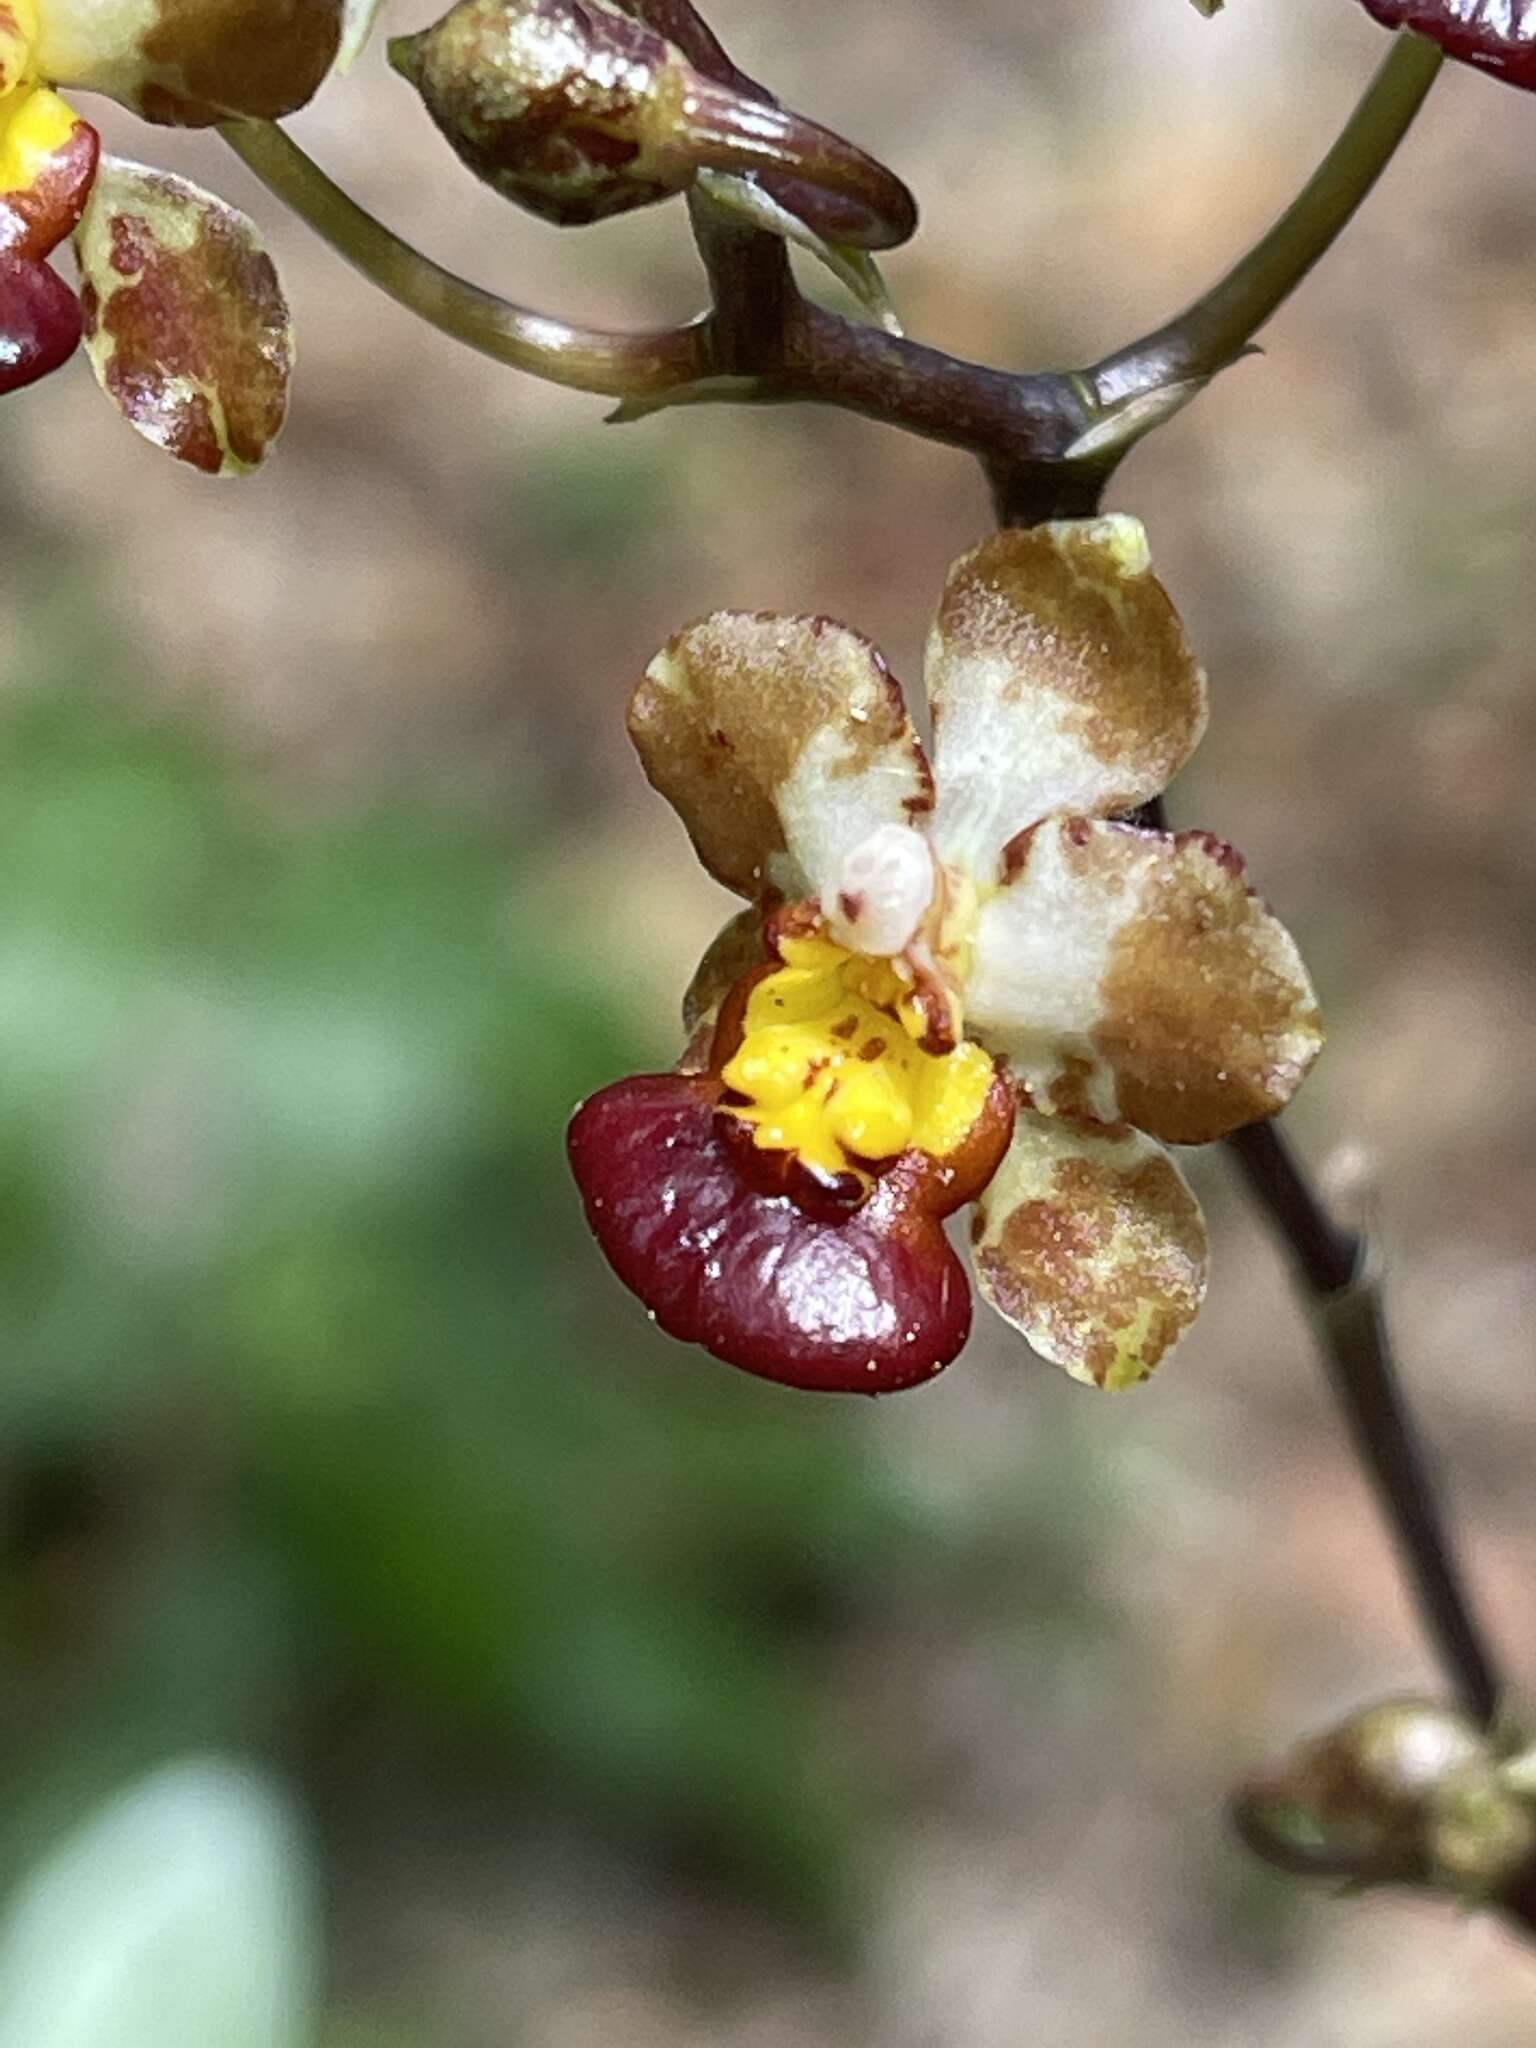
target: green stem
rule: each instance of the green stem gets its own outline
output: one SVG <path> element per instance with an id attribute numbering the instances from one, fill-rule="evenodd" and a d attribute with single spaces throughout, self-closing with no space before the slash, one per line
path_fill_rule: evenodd
<path id="1" fill-rule="evenodd" d="M 388 230 L 353 201 L 280 128 L 262 121 L 229 121 L 220 128 L 225 140 L 250 169 L 350 263 L 392 298 L 440 330 L 492 358 L 561 385 L 618 398 L 653 398 L 697 378 L 703 371 L 700 323 L 647 334 L 624 335 L 577 327 L 516 306 L 442 268 Z"/>
<path id="2" fill-rule="evenodd" d="M 1439 47 L 1417 33 L 1401 32 L 1340 136 L 1300 195 L 1264 238 L 1188 310 L 1149 335 L 1104 359 L 1086 374 L 1106 408 L 1171 385 L 1198 384 L 1235 360 L 1337 239 L 1378 180 L 1415 119 L 1444 61 Z"/>

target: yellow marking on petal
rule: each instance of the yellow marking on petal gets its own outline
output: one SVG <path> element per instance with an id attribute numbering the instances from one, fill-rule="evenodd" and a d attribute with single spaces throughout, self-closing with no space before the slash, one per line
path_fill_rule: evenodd
<path id="1" fill-rule="evenodd" d="M 1124 576 L 1138 577 L 1147 573 L 1151 566 L 1151 553 L 1144 526 L 1140 520 L 1126 514 L 1109 514 L 1080 528 L 1084 539 L 1101 543 Z"/>
<path id="2" fill-rule="evenodd" d="M 70 140 L 80 120 L 63 98 L 44 86 L 16 91 L 0 102 L 0 193 L 22 193 L 31 189 Z"/>
<path id="3" fill-rule="evenodd" d="M 742 1045 L 722 1071 L 726 1086 L 746 1100 L 731 1111 L 750 1127 L 758 1149 L 795 1153 L 811 1169 L 828 1176 L 857 1172 L 913 1148 L 943 1160 L 962 1145 L 983 1113 L 994 1065 L 982 1048 L 967 1042 L 948 1055 L 934 1056 L 921 1050 L 925 1021 L 911 998 L 910 974 L 890 960 L 852 954 L 824 937 L 786 939 L 782 967 L 762 979 L 748 997 Z"/>
<path id="4" fill-rule="evenodd" d="M 1155 1303 L 1146 1300 L 1139 1307 L 1132 1322 L 1114 1332 L 1114 1359 L 1107 1367 L 1101 1384 L 1106 1391 L 1122 1391 L 1138 1385 L 1149 1376 L 1153 1368 L 1147 1357 L 1148 1341 L 1152 1334 L 1156 1315 Z"/>

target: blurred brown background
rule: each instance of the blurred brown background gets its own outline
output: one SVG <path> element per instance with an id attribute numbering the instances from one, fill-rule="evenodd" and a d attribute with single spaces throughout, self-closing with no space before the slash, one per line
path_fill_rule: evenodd
<path id="1" fill-rule="evenodd" d="M 262 1755 L 298 1788 L 318 1830 L 329 1905 L 329 2048 L 1097 2048 L 1162 2042 L 1228 2048 L 1504 2048 L 1536 2040 L 1536 1958 L 1449 1907 L 1299 1889 L 1250 1867 L 1223 1828 L 1224 1791 L 1246 1764 L 1361 1699 L 1435 1681 L 1275 1256 L 1214 1157 L 1194 1162 L 1216 1236 L 1214 1294 L 1195 1336 L 1147 1392 L 1095 1401 L 989 1327 L 931 1391 L 856 1410 L 796 1401 L 659 1343 L 581 1241 L 558 1139 L 568 1104 L 625 1065 L 670 1058 L 675 999 L 722 907 L 623 739 L 625 689 L 669 631 L 720 603 L 831 612 L 869 632 L 910 679 L 945 563 L 986 530 L 986 497 L 965 459 L 830 412 L 705 408 L 607 429 L 601 401 L 551 391 L 466 353 L 369 292 L 209 139 L 150 137 L 121 121 L 114 139 L 215 185 L 265 223 L 299 320 L 300 370 L 287 437 L 257 480 L 218 488 L 179 471 L 117 424 L 80 365 L 4 408 L 0 637 L 8 682 L 0 931 L 5 1186 L 0 1192 L 0 1479 L 9 1868 L 124 1771 L 191 1743 Z M 1293 1119 L 1300 1140 L 1375 1207 L 1405 1368 L 1463 1517 L 1472 1569 L 1517 1671 L 1536 1679 L 1536 1259 L 1530 539 L 1536 482 L 1536 107 L 1456 71 L 1348 238 L 1245 362 L 1122 471 L 1112 502 L 1139 513 L 1214 681 L 1212 733 L 1175 795 L 1179 815 L 1233 838 L 1307 949 L 1333 1040 Z M 959 352 L 1017 365 L 1088 360 L 1184 303 L 1268 221 L 1333 135 L 1385 44 L 1350 0 L 1237 0 L 1211 24 L 1181 0 L 715 0 L 710 17 L 743 65 L 899 167 L 924 204 L 922 237 L 886 267 L 911 333 Z M 551 313 L 642 326 L 692 311 L 699 282 L 679 207 L 563 236 L 497 203 L 452 162 L 377 47 L 295 130 L 361 201 L 448 265 Z"/>

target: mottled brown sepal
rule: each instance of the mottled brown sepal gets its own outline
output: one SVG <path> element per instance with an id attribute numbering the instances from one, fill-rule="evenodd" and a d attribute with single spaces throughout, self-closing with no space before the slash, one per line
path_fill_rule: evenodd
<path id="1" fill-rule="evenodd" d="M 283 424 L 292 365 L 292 338 L 288 310 L 272 265 L 252 224 L 244 215 L 179 177 L 106 158 L 75 243 L 82 272 L 87 348 L 100 383 L 133 427 L 167 452 L 210 475 L 242 474 L 258 466 Z"/>

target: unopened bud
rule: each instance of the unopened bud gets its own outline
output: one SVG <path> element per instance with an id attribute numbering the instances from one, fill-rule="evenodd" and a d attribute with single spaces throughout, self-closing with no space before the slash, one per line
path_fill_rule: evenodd
<path id="1" fill-rule="evenodd" d="M 1270 1863 L 1304 1874 L 1333 1875 L 1369 1882 L 1431 1883 L 1436 1878 L 1436 1850 L 1432 1838 L 1437 1809 L 1463 1774 L 1487 1769 L 1486 1739 L 1464 1715 L 1438 1703 L 1406 1698 L 1368 1708 L 1328 1734 L 1302 1744 L 1284 1760 L 1247 1782 L 1234 1803 L 1234 1818 L 1247 1844 Z"/>
<path id="2" fill-rule="evenodd" d="M 915 208 L 901 181 L 842 139 L 780 106 L 705 77 L 663 36 L 606 0 L 461 0 L 434 28 L 390 42 L 390 63 L 418 89 L 436 125 L 472 173 L 505 196 L 559 225 L 585 224 L 656 202 L 688 188 L 701 170 L 756 172 L 803 183 L 858 247 L 890 247 L 907 238 L 915 224 Z"/>

